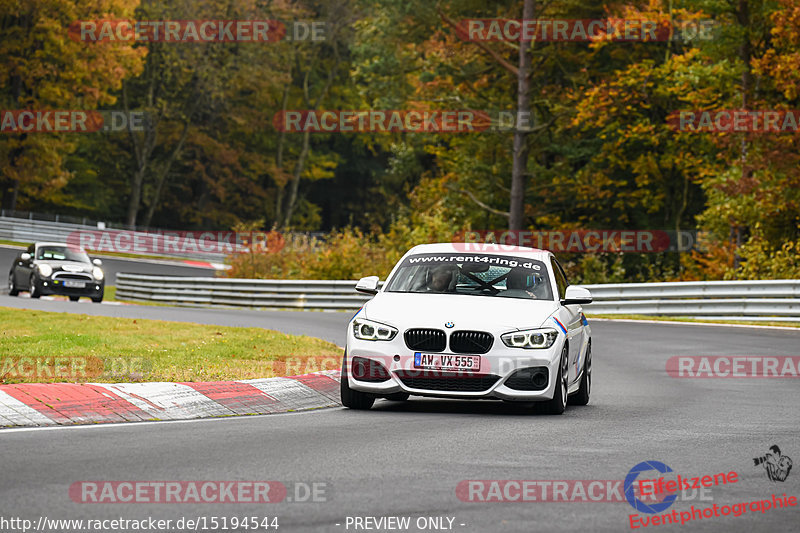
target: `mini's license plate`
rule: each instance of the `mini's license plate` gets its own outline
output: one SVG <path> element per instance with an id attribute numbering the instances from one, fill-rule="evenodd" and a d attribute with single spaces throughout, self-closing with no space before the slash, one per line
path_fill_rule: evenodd
<path id="1" fill-rule="evenodd" d="M 85 282 L 79 281 L 64 281 L 64 286 L 68 288 L 85 288 Z"/>
<path id="2" fill-rule="evenodd" d="M 414 357 L 414 364 L 415 368 L 425 369 L 446 370 L 457 370 L 478 371 L 480 368 L 480 356 L 474 355 L 436 354 L 428 354 L 419 352 L 415 352 Z"/>

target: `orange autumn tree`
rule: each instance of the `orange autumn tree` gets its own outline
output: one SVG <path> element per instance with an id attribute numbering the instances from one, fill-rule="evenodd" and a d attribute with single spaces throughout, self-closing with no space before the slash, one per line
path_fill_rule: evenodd
<path id="1" fill-rule="evenodd" d="M 83 20 L 130 18 L 139 0 L 17 0 L 0 2 L 0 20 L 3 27 L 0 33 L 0 107 L 7 110 L 90 110 L 115 103 L 114 91 L 119 90 L 123 77 L 140 72 L 145 51 L 124 43 L 91 44 L 70 38 L 68 28 L 72 22 Z M 62 133 L 32 133 L 4 134 L 0 139 L 0 191 L 3 207 L 11 209 L 32 207 L 39 199 L 54 200 L 72 176 L 64 167 L 65 158 L 76 148 L 76 134 Z"/>

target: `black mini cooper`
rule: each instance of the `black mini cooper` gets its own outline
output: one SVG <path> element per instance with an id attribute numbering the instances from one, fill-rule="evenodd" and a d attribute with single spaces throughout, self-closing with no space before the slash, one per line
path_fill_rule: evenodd
<path id="1" fill-rule="evenodd" d="M 78 301 L 81 296 L 91 297 L 92 301 L 98 303 L 102 301 L 104 294 L 104 273 L 100 267 L 102 263 L 100 259 L 91 260 L 84 250 L 78 247 L 64 243 L 50 243 L 40 242 L 31 245 L 16 257 L 9 273 L 8 286 L 10 295 L 15 296 L 21 291 L 29 291 L 31 298 L 55 294 L 68 296 L 71 301 Z"/>

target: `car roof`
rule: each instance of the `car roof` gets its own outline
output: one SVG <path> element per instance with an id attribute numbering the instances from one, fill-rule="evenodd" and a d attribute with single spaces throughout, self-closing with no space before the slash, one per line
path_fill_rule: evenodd
<path id="1" fill-rule="evenodd" d="M 525 257 L 545 261 L 552 253 L 546 250 L 526 247 L 487 243 L 441 243 L 423 244 L 414 246 L 407 254 L 432 253 L 457 253 L 503 255 Z"/>
<path id="2" fill-rule="evenodd" d="M 65 247 L 70 246 L 70 245 L 64 242 L 38 242 L 34 243 L 36 247 L 43 246 L 61 246 Z"/>

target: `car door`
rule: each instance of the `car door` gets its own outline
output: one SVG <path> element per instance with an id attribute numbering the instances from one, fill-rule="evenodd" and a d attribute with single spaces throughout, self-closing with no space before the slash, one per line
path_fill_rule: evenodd
<path id="1" fill-rule="evenodd" d="M 21 288 L 28 288 L 30 277 L 32 271 L 35 249 L 35 245 L 30 245 L 25 251 L 32 257 L 27 261 L 23 261 L 21 258 L 22 253 L 15 259 L 14 272 L 16 285 Z"/>
<path id="2" fill-rule="evenodd" d="M 568 332 L 566 334 L 569 341 L 569 371 L 570 383 L 574 382 L 578 377 L 582 365 L 581 356 L 584 350 L 585 338 L 584 332 L 585 332 L 581 305 L 562 305 L 559 310 L 562 323 Z M 566 293 L 566 289 L 569 284 L 564 270 L 555 258 L 551 256 L 551 265 L 555 277 L 559 300 L 563 301 Z"/>

